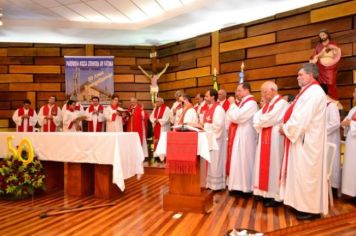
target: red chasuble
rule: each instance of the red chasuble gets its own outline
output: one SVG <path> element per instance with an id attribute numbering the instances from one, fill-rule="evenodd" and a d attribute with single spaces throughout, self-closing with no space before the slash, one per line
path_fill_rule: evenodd
<path id="1" fill-rule="evenodd" d="M 274 127 L 270 126 L 272 127 L 263 128 L 261 134 L 261 139 L 260 160 L 259 181 L 259 189 L 264 191 L 268 191 L 269 173 L 270 160 L 271 144 L 272 128 Z M 273 110 L 275 104 L 282 99 L 282 96 L 279 96 L 273 104 L 269 105 L 269 103 L 267 103 L 263 106 L 262 113 L 263 114 L 267 113 Z"/>
<path id="2" fill-rule="evenodd" d="M 315 81 L 306 86 L 296 97 L 292 104 L 290 105 L 284 115 L 283 120 L 284 125 L 290 118 L 293 112 L 294 107 L 297 101 L 307 89 L 313 85 L 318 85 L 320 84 L 316 81 Z M 285 179 L 287 174 L 287 170 L 289 154 L 290 142 L 291 141 L 287 138 L 285 138 L 285 157 L 283 158 L 287 159 L 285 161 L 284 169 L 281 170 L 280 175 L 280 179 Z"/>
<path id="3" fill-rule="evenodd" d="M 137 105 L 134 107 L 129 107 L 128 111 L 131 115 L 126 126 L 126 131 L 129 132 L 137 132 L 139 135 L 141 143 L 142 145 L 143 139 L 143 129 L 146 127 L 143 127 L 142 112 L 143 111 L 141 106 Z M 147 117 L 145 112 L 145 125 L 147 122 Z"/>
<path id="4" fill-rule="evenodd" d="M 172 174 L 196 174 L 197 149 L 198 136 L 198 132 L 167 132 L 167 173 Z"/>
<path id="5" fill-rule="evenodd" d="M 94 130 L 94 125 L 93 121 L 88 121 L 88 132 L 102 132 L 103 122 L 98 122 L 97 120 L 96 130 Z M 98 106 L 98 111 L 99 113 L 103 113 L 104 109 L 105 108 L 101 105 Z M 94 105 L 92 105 L 87 109 L 89 109 L 89 113 L 90 113 L 94 112 L 95 108 Z"/>
<path id="6" fill-rule="evenodd" d="M 154 127 L 154 149 L 155 151 L 160 137 L 161 131 L 161 124 L 158 122 L 157 122 Z M 163 104 L 159 107 L 156 107 L 155 111 L 154 109 L 154 118 L 157 119 L 162 119 L 164 113 L 167 105 Z"/>
<path id="7" fill-rule="evenodd" d="M 227 151 L 226 170 L 226 175 L 229 176 L 230 170 L 231 161 L 232 151 L 234 140 L 237 131 L 238 125 L 239 124 L 231 122 L 228 132 L 228 142 Z M 245 100 L 245 101 L 241 103 L 242 102 L 237 103 L 237 105 L 240 109 L 241 108 L 249 101 L 255 101 L 254 97 L 250 97 Z"/>
<path id="8" fill-rule="evenodd" d="M 18 132 L 24 132 L 24 120 L 23 118 L 20 126 L 18 126 Z M 22 107 L 23 108 L 19 108 L 18 112 L 18 116 L 20 117 L 24 115 L 25 113 L 25 109 Z M 27 132 L 33 132 L 33 126 L 31 126 L 29 122 L 29 118 L 24 118 L 28 120 L 28 127 Z M 34 113 L 34 111 L 31 107 L 30 109 L 29 107 L 28 116 L 33 117 Z"/>
<path id="9" fill-rule="evenodd" d="M 55 123 L 51 120 L 48 119 L 46 124 L 44 126 L 43 131 L 46 132 L 54 132 L 56 131 L 56 127 Z M 43 115 L 45 116 L 49 116 L 50 114 L 49 115 L 50 108 L 48 104 L 47 103 L 44 107 L 43 111 Z M 51 115 L 54 116 L 52 117 L 57 116 L 58 109 L 57 105 L 54 105 L 51 110 Z M 50 125 L 50 129 L 48 129 L 48 121 Z"/>

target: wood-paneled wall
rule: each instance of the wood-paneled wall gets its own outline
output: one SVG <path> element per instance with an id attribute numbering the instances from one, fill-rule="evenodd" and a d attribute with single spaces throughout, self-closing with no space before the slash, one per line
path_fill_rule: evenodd
<path id="1" fill-rule="evenodd" d="M 356 85 L 356 1 L 333 0 L 294 10 L 256 21 L 223 29 L 218 32 L 163 46 L 157 48 L 158 55 L 160 62 L 169 62 L 173 61 L 178 65 L 191 65 L 183 69 L 170 68 L 167 73 L 160 81 L 161 96 L 171 101 L 175 90 L 182 89 L 192 96 L 199 92 L 203 92 L 212 85 L 211 73 L 215 67 L 218 71 L 218 85 L 232 94 L 236 87 L 240 70 L 241 62 L 245 62 L 245 79 L 251 83 L 253 94 L 260 100 L 260 85 L 267 80 L 272 80 L 277 83 L 282 94 L 296 94 L 299 88 L 296 79 L 297 70 L 302 63 L 307 62 L 313 52 L 318 39 L 317 36 L 320 29 L 328 29 L 331 34 L 332 39 L 338 43 L 342 50 L 342 54 L 337 81 L 340 100 L 346 111 L 352 107 L 352 93 Z"/>
<path id="2" fill-rule="evenodd" d="M 138 70 L 137 65 L 141 65 L 148 70 L 159 71 L 168 61 L 171 65 L 159 81 L 160 91 L 159 95 L 166 99 L 166 104 L 171 104 L 174 98 L 175 91 L 180 89 L 194 97 L 198 92 L 203 93 L 212 85 L 211 75 L 215 67 L 218 72 L 218 84 L 232 94 L 236 87 L 241 63 L 245 62 L 245 77 L 247 81 L 251 82 L 253 94 L 260 99 L 260 85 L 267 80 L 272 80 L 277 83 L 282 94 L 291 93 L 295 95 L 298 91 L 296 76 L 298 67 L 310 57 L 317 42 L 317 35 L 320 29 L 327 28 L 331 34 L 332 39 L 338 43 L 342 50 L 342 54 L 337 81 L 340 99 L 346 111 L 352 107 L 352 93 L 356 85 L 356 0 L 331 0 L 276 15 L 263 19 L 223 29 L 219 31 L 199 36 L 194 38 L 157 47 L 82 45 L 44 44 L 22 43 L 0 43 L 0 128 L 14 125 L 10 119 L 14 110 L 22 104 L 23 99 L 28 98 L 33 101 L 37 109 L 47 101 L 49 95 L 53 94 L 57 96 L 61 104 L 65 101 L 64 66 L 64 55 L 94 55 L 98 56 L 109 55 L 115 55 L 115 90 L 127 107 L 129 98 L 135 96 L 144 103 L 145 108 L 151 109 L 148 79 Z M 157 51 L 158 57 L 152 60 L 148 56 L 151 51 Z"/>
<path id="3" fill-rule="evenodd" d="M 82 56 L 89 55 L 102 56 L 111 55 L 115 56 L 115 72 L 114 79 L 115 91 L 123 102 L 124 106 L 128 107 L 128 102 L 131 97 L 137 97 L 144 105 L 147 109 L 152 109 L 149 92 L 149 80 L 138 70 L 137 65 L 150 64 L 149 54 L 151 51 L 151 47 L 138 47 L 134 46 L 130 47 L 119 46 L 85 45 L 40 44 L 26 43 L 0 43 L 0 128 L 14 127 L 11 117 L 15 109 L 21 106 L 24 99 L 29 98 L 34 106 L 38 111 L 41 106 L 47 102 L 49 96 L 54 95 L 56 96 L 60 105 L 64 104 L 66 99 L 65 94 L 64 56 Z"/>

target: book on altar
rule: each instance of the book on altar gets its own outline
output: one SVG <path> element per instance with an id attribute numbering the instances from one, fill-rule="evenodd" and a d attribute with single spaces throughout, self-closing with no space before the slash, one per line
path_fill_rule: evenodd
<path id="1" fill-rule="evenodd" d="M 204 130 L 200 128 L 191 126 L 189 125 L 184 124 L 182 125 L 178 125 L 172 126 L 172 130 L 173 129 L 179 132 L 187 132 L 191 131 L 198 132 L 203 132 Z"/>

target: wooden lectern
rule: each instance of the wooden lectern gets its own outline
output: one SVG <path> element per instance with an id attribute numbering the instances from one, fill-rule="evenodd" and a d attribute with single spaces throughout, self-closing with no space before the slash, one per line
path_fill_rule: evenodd
<path id="1" fill-rule="evenodd" d="M 211 209 L 213 202 L 213 193 L 210 191 L 201 188 L 201 178 L 200 161 L 200 157 L 196 157 L 197 159 L 195 163 L 195 174 L 189 174 L 185 173 L 183 174 L 169 173 L 169 191 L 163 198 L 163 209 L 166 210 L 180 212 L 186 212 L 207 213 Z M 167 145 L 167 149 L 169 149 L 171 145 Z"/>

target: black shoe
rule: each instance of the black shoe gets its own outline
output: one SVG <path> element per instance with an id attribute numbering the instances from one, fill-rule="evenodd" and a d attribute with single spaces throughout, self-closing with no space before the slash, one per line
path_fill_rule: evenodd
<path id="1" fill-rule="evenodd" d="M 273 200 L 274 199 L 268 198 L 267 198 L 264 202 L 264 206 L 267 207 L 276 207 L 281 203 Z"/>
<path id="2" fill-rule="evenodd" d="M 264 198 L 261 196 L 256 196 L 255 194 L 254 199 L 256 201 L 264 201 Z"/>
<path id="3" fill-rule="evenodd" d="M 303 212 L 299 212 L 299 210 L 296 215 L 297 220 L 311 220 L 315 219 L 320 218 L 320 214 L 315 214 Z"/>

